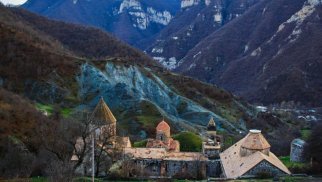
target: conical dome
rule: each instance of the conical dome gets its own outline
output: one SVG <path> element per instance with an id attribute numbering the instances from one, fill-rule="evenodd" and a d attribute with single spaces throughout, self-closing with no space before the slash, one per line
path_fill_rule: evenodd
<path id="1" fill-rule="evenodd" d="M 113 114 L 105 102 L 103 98 L 101 98 L 98 103 L 93 112 L 91 118 L 91 122 L 92 122 L 97 125 L 102 125 L 111 124 L 116 122 L 116 120 Z"/>
<path id="2" fill-rule="evenodd" d="M 216 125 L 214 120 L 212 116 L 207 126 L 207 130 L 210 131 L 216 131 Z"/>
<path id="3" fill-rule="evenodd" d="M 252 150 L 262 150 L 267 149 L 271 147 L 267 140 L 265 138 L 262 134 L 260 130 L 250 130 L 249 134 L 245 137 L 244 141 L 241 146 L 241 147 Z"/>
<path id="4" fill-rule="evenodd" d="M 170 130 L 170 127 L 164 120 L 162 121 L 157 125 L 156 130 L 161 131 L 165 131 Z"/>

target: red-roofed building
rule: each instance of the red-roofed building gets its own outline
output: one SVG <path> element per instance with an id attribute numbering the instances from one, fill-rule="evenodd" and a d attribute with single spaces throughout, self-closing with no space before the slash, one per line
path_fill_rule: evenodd
<path id="1" fill-rule="evenodd" d="M 163 120 L 157 125 L 156 130 L 156 139 L 148 139 L 148 141 L 146 147 L 149 148 L 164 148 L 168 151 L 179 152 L 180 150 L 180 144 L 177 140 L 173 140 L 171 137 L 170 129 L 171 129 L 167 122 L 166 122 Z"/>

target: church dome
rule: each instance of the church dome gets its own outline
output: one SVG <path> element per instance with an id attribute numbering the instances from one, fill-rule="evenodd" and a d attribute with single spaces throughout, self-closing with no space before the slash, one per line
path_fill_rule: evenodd
<path id="1" fill-rule="evenodd" d="M 156 129 L 159 131 L 165 131 L 170 130 L 170 127 L 164 120 L 162 121 L 157 125 Z"/>
<path id="2" fill-rule="evenodd" d="M 212 116 L 207 126 L 207 131 L 216 131 L 216 124 Z"/>
<path id="3" fill-rule="evenodd" d="M 94 124 L 101 125 L 111 124 L 116 123 L 116 119 L 110 109 L 105 102 L 103 98 L 104 97 L 101 97 L 91 116 L 91 119 L 90 119 Z"/>
<path id="4" fill-rule="evenodd" d="M 241 147 L 252 150 L 262 150 L 269 149 L 271 147 L 267 140 L 265 138 L 262 134 L 260 130 L 250 130 L 249 134 L 245 137 L 244 141 L 241 146 Z"/>

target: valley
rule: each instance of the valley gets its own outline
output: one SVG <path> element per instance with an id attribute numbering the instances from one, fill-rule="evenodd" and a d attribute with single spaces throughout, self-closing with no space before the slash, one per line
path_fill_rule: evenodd
<path id="1" fill-rule="evenodd" d="M 190 159 L 199 156 L 197 165 L 206 165 L 202 174 L 198 172 L 188 179 L 198 179 L 205 174 L 224 178 L 223 166 L 219 167 L 225 160 L 225 154 L 245 145 L 239 144 L 253 134 L 266 141 L 260 145 L 260 154 L 252 147 L 238 154 L 242 157 L 253 155 L 255 160 L 283 160 L 272 165 L 287 173 L 319 174 L 319 140 L 319 130 L 322 119 L 321 98 L 322 79 L 321 26 L 322 0 L 277 1 L 265 0 L 189 0 L 143 1 L 131 0 L 101 1 L 97 0 L 79 1 L 67 1 L 61 0 L 49 1 L 29 0 L 20 7 L 6 7 L 0 4 L 0 158 L 0 180 L 4 179 L 43 176 L 53 181 L 73 180 L 78 169 L 84 169 L 81 176 L 89 176 L 90 146 L 98 145 L 94 152 L 98 171 L 103 165 L 108 179 L 119 178 L 118 172 L 125 170 L 128 178 L 138 178 L 127 163 L 116 159 L 119 154 L 128 152 L 137 162 L 131 165 L 141 165 L 148 156 L 156 157 L 165 163 L 152 161 L 153 166 L 145 169 L 154 172 L 163 171 L 174 161 L 188 158 L 186 164 L 176 163 L 166 174 L 189 165 L 196 166 Z M 116 121 L 112 122 L 114 132 L 111 138 L 116 141 L 101 141 L 102 136 L 94 135 L 91 124 L 96 108 L 103 108 L 103 118 L 109 117 Z M 295 138 L 303 140 L 309 144 L 302 151 L 306 158 L 297 165 L 290 163 L 291 144 Z M 109 146 L 128 144 L 125 151 L 111 151 Z M 167 123 L 160 140 L 158 127 L 163 121 Z M 216 150 L 216 158 L 208 157 L 212 155 L 205 150 L 205 146 Z M 180 155 L 167 151 L 178 147 Z M 96 137 L 97 143 L 91 144 L 91 137 Z M 147 147 L 151 140 L 157 147 Z M 212 122 L 216 130 L 208 129 Z M 173 146 L 168 140 L 180 143 Z M 275 153 L 280 158 L 272 159 Z M 257 163 L 267 167 L 268 163 Z"/>

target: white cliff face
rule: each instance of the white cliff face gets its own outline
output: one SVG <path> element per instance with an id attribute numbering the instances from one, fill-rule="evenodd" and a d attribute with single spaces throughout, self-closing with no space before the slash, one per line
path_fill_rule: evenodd
<path id="1" fill-rule="evenodd" d="M 107 63 L 104 70 L 102 71 L 91 65 L 85 64 L 81 66 L 81 73 L 77 78 L 79 86 L 79 96 L 82 98 L 86 98 L 91 97 L 93 106 L 96 103 L 98 98 L 102 96 L 107 100 L 110 106 L 115 108 L 132 109 L 140 105 L 141 101 L 147 101 L 153 104 L 163 114 L 167 117 L 175 121 L 193 124 L 206 124 L 208 118 L 211 116 L 215 117 L 219 121 L 231 125 L 231 124 L 224 119 L 187 98 L 180 96 L 169 88 L 160 78 L 153 74 L 149 70 L 145 70 L 146 72 L 150 72 L 150 76 L 145 75 L 142 70 L 134 66 L 127 67 L 119 65 L 115 65 L 111 63 Z M 185 107 L 178 109 L 181 105 L 185 105 Z M 196 114 L 196 118 L 190 117 Z M 189 121 L 185 119 L 189 115 Z"/>
<path id="2" fill-rule="evenodd" d="M 119 13 L 123 13 L 123 11 L 131 8 L 135 10 L 141 10 L 141 3 L 140 5 L 139 1 L 135 0 L 124 0 L 121 4 L 119 9 Z"/>
<path id="3" fill-rule="evenodd" d="M 201 0 L 182 0 L 181 3 L 181 7 L 182 9 L 197 5 L 201 3 L 203 1 Z M 206 6 L 209 6 L 211 4 L 211 0 L 205 0 L 204 2 Z"/>
<path id="4" fill-rule="evenodd" d="M 284 29 L 288 24 L 295 23 L 296 26 L 295 27 L 292 32 L 287 38 L 289 42 L 293 42 L 297 40 L 297 39 L 300 35 L 302 31 L 300 28 L 305 19 L 312 15 L 313 12 L 315 11 L 316 7 L 317 6 L 322 4 L 322 0 L 307 0 L 301 9 L 293 15 L 285 22 L 280 25 L 276 33 L 270 40 L 269 42 L 271 42 L 277 35 L 279 33 L 284 30 Z"/>
<path id="5" fill-rule="evenodd" d="M 124 13 L 126 12 L 132 16 L 133 26 L 143 30 L 147 29 L 148 27 L 151 23 L 155 23 L 163 25 L 168 25 L 171 20 L 173 17 L 169 11 L 158 11 L 152 8 L 153 7 L 148 7 L 145 9 L 139 1 L 135 0 L 124 0 L 121 4 L 118 12 L 119 14 Z"/>
<path id="6" fill-rule="evenodd" d="M 217 23 L 222 23 L 223 18 L 221 12 L 219 12 L 215 14 L 214 17 L 214 21 Z"/>
<path id="7" fill-rule="evenodd" d="M 192 6 L 197 5 L 199 4 L 200 0 L 182 0 L 181 3 L 181 8 L 184 9 L 182 8 L 187 8 Z"/>

